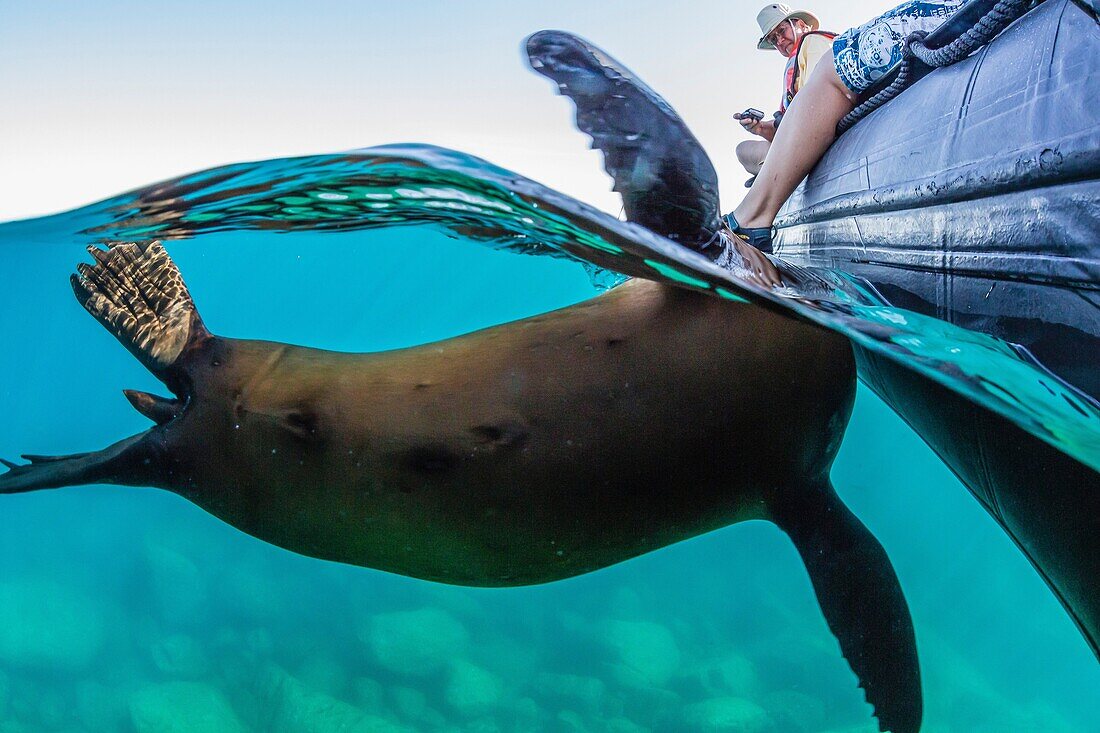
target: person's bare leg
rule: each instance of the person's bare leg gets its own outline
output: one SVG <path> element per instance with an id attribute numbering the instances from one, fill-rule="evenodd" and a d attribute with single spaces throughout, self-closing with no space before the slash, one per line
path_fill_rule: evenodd
<path id="1" fill-rule="evenodd" d="M 738 160 L 749 174 L 754 175 L 759 174 L 771 143 L 765 140 L 749 140 L 741 142 L 737 145 L 735 150 Z"/>
<path id="2" fill-rule="evenodd" d="M 739 225 L 745 228 L 770 227 L 778 211 L 796 187 L 823 155 L 835 138 L 835 128 L 840 119 L 854 108 L 857 96 L 844 85 L 836 72 L 830 51 L 818 63 L 806 84 L 797 94 L 786 112 L 755 183 L 733 213 Z"/>

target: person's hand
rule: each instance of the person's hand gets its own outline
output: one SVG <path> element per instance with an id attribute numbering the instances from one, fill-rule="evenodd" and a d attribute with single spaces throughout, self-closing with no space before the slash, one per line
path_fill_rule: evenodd
<path id="1" fill-rule="evenodd" d="M 744 129 L 751 134 L 763 137 L 767 137 L 763 130 L 767 123 L 763 120 L 757 120 L 754 118 L 745 116 L 738 121 Z"/>
<path id="2" fill-rule="evenodd" d="M 757 121 L 752 118 L 746 117 L 738 120 L 745 130 L 770 142 L 774 139 L 776 128 L 775 119 L 764 119 Z"/>

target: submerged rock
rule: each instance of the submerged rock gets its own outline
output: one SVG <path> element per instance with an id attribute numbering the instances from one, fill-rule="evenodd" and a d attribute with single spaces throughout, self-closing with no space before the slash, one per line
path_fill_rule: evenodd
<path id="1" fill-rule="evenodd" d="M 0 583 L 0 663 L 14 667 L 30 667 L 54 672 L 79 670 L 87 666 L 104 647 L 106 611 L 98 601 L 71 588 L 49 581 L 30 579 L 22 581 Z"/>
<path id="2" fill-rule="evenodd" d="M 381 683 L 369 677 L 358 677 L 351 682 L 352 698 L 356 704 L 366 712 L 380 715 L 384 715 L 387 709 L 385 698 L 385 689 Z"/>
<path id="3" fill-rule="evenodd" d="M 263 628 L 255 628 L 250 630 L 245 634 L 244 641 L 245 648 L 254 656 L 260 658 L 265 658 L 271 655 L 274 650 L 274 640 L 268 630 Z"/>
<path id="4" fill-rule="evenodd" d="M 464 626 L 450 614 L 434 608 L 425 608 L 420 610 L 385 613 L 374 615 L 360 630 L 359 636 L 371 649 L 378 663 L 389 671 L 409 675 L 425 675 L 440 671 L 454 658 L 462 655 L 468 640 L 468 634 Z"/>
<path id="5" fill-rule="evenodd" d="M 618 664 L 613 664 L 613 675 L 621 685 L 633 687 L 659 687 L 665 685 L 678 670 L 681 660 L 680 650 L 671 632 L 664 626 L 655 622 L 613 620 L 606 623 L 602 639 L 617 659 Z"/>
<path id="6" fill-rule="evenodd" d="M 486 717 L 468 722 L 463 729 L 463 733 L 503 733 L 503 729 L 497 721 L 490 717 Z"/>
<path id="7" fill-rule="evenodd" d="M 175 550 L 155 544 L 148 544 L 146 548 L 146 559 L 148 566 L 151 595 L 160 620 L 166 624 L 191 628 L 197 627 L 207 620 L 209 607 L 207 583 L 204 575 L 192 560 Z"/>
<path id="8" fill-rule="evenodd" d="M 79 683 L 76 688 L 76 701 L 75 712 L 77 718 L 84 727 L 97 733 L 114 733 L 122 730 L 124 725 L 129 729 L 129 718 L 128 701 L 124 694 L 120 693 L 118 688 L 108 686 L 97 680 L 86 680 Z"/>
<path id="9" fill-rule="evenodd" d="M 419 690 L 406 687 L 395 687 L 391 692 L 391 698 L 393 702 L 393 709 L 404 719 L 420 728 L 439 728 L 446 724 L 446 720 L 442 714 L 430 705 L 425 694 Z"/>
<path id="10" fill-rule="evenodd" d="M 330 655 L 321 653 L 316 653 L 306 659 L 296 670 L 295 677 L 310 689 L 319 692 L 341 699 L 347 689 L 348 675 L 340 663 Z"/>
<path id="11" fill-rule="evenodd" d="M 609 614 L 617 618 L 628 619 L 642 619 L 646 616 L 647 606 L 635 588 L 628 586 L 619 586 L 611 595 L 608 605 Z"/>
<path id="12" fill-rule="evenodd" d="M 560 710 L 556 718 L 557 729 L 564 733 L 588 733 L 590 729 L 586 724 L 582 716 L 576 712 L 571 710 Z"/>
<path id="13" fill-rule="evenodd" d="M 754 699 L 758 681 L 754 665 L 750 660 L 738 653 L 730 653 L 700 664 L 693 669 L 690 677 L 697 681 L 701 691 L 707 696 L 718 697 L 730 695 Z"/>
<path id="14" fill-rule="evenodd" d="M 227 617 L 235 618 L 249 624 L 268 624 L 277 622 L 287 603 L 284 579 L 279 577 L 271 561 L 263 561 L 269 554 L 256 551 L 225 565 L 216 582 L 218 604 Z"/>
<path id="15" fill-rule="evenodd" d="M 36 702 L 36 717 L 41 723 L 42 728 L 55 731 L 73 719 L 71 706 L 67 704 L 60 691 L 56 689 L 39 687 L 35 690 Z"/>
<path id="16" fill-rule="evenodd" d="M 499 704 L 503 691 L 502 682 L 496 675 L 472 663 L 462 660 L 454 662 L 451 666 L 444 692 L 444 697 L 449 706 L 463 716 L 473 717 L 491 712 Z"/>
<path id="17" fill-rule="evenodd" d="M 617 717 L 604 721 L 603 730 L 607 733 L 649 733 L 649 729 L 641 726 L 627 718 L 621 717 Z"/>
<path id="18" fill-rule="evenodd" d="M 567 707 L 579 706 L 590 712 L 595 712 L 600 709 L 605 698 L 606 684 L 599 678 L 568 674 L 544 672 L 535 678 L 534 683 L 540 698 L 562 703 Z"/>
<path id="19" fill-rule="evenodd" d="M 547 717 L 545 711 L 529 696 L 516 700 L 512 707 L 509 718 L 512 723 L 512 730 L 520 731 L 541 730 Z"/>
<path id="20" fill-rule="evenodd" d="M 172 682 L 143 688 L 131 698 L 129 707 L 132 723 L 137 733 L 243 733 L 245 729 L 221 692 L 205 684 L 194 682 Z"/>
<path id="21" fill-rule="evenodd" d="M 549 650 L 546 646 L 522 642 L 505 635 L 502 629 L 495 629 L 486 633 L 476 634 L 476 661 L 484 662 L 490 659 L 492 672 L 502 679 L 507 680 L 509 688 L 521 688 L 529 685 L 547 665 L 546 655 Z M 537 632 L 526 632 L 533 635 Z"/>
<path id="22" fill-rule="evenodd" d="M 826 721 L 827 712 L 825 704 L 821 699 L 793 690 L 780 690 L 765 695 L 761 702 L 779 729 L 793 731 L 802 731 L 806 733 L 815 733 L 823 729 Z"/>
<path id="23" fill-rule="evenodd" d="M 154 665 L 164 675 L 175 678 L 196 679 L 206 675 L 210 666 L 209 661 L 204 650 L 193 638 L 183 635 L 171 635 L 160 639 L 153 644 L 150 650 Z"/>
<path id="24" fill-rule="evenodd" d="M 310 691 L 300 682 L 279 668 L 272 667 L 260 677 L 256 692 L 257 698 L 261 700 L 265 716 L 257 728 L 267 733 L 413 733 L 410 729 L 387 719 L 366 713 L 350 704 L 319 692 Z"/>
<path id="25" fill-rule="evenodd" d="M 704 730 L 715 733 L 755 733 L 759 731 L 774 730 L 774 725 L 763 708 L 747 699 L 733 697 L 719 697 L 688 705 L 683 709 L 682 718 L 685 727 L 690 730 Z"/>

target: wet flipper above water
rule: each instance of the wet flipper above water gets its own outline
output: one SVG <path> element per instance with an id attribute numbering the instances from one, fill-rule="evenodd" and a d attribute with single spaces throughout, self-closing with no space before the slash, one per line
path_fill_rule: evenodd
<path id="1" fill-rule="evenodd" d="M 556 82 L 561 92 L 576 103 L 578 127 L 593 138 L 593 145 L 604 153 L 605 168 L 614 180 L 614 189 L 622 195 L 626 218 L 663 236 L 698 250 L 712 242 L 720 229 L 718 179 L 710 159 L 688 127 L 667 102 L 608 54 L 578 37 L 562 31 L 545 30 L 531 35 L 525 43 L 532 68 Z"/>

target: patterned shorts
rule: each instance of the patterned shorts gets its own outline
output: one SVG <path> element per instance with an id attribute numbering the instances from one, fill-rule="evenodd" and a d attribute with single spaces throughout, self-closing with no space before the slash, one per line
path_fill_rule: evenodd
<path id="1" fill-rule="evenodd" d="M 901 60 L 902 40 L 915 30 L 931 32 L 957 11 L 965 0 L 910 0 L 863 25 L 849 29 L 834 39 L 833 46 L 834 63 L 838 75 L 848 88 L 857 93 L 862 93 Z"/>

